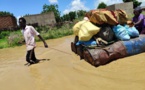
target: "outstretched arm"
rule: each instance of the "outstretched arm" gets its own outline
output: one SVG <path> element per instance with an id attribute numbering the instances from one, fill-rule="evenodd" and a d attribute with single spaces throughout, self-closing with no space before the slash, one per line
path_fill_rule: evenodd
<path id="1" fill-rule="evenodd" d="M 145 16 L 143 14 L 139 14 L 139 15 L 138 17 L 137 15 L 138 21 L 134 23 L 134 25 L 138 25 L 138 24 L 142 23 L 142 22 L 145 18 Z"/>
<path id="2" fill-rule="evenodd" d="M 38 35 L 39 38 L 43 41 L 45 48 L 48 48 L 48 46 L 44 39 L 40 36 L 42 35 Z"/>
<path id="3" fill-rule="evenodd" d="M 143 21 L 141 20 L 137 21 L 139 22 L 134 23 L 134 25 L 137 25 L 141 23 Z"/>
<path id="4" fill-rule="evenodd" d="M 48 48 L 48 46 L 46 42 L 45 41 L 41 36 L 35 29 L 32 25 L 31 28 L 33 34 L 38 36 L 40 40 L 41 39 L 43 42 L 45 47 Z"/>

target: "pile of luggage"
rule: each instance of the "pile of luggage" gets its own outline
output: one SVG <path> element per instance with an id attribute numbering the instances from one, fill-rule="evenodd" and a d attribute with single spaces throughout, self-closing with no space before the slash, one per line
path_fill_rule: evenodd
<path id="1" fill-rule="evenodd" d="M 128 21 L 128 17 L 125 11 L 123 10 L 117 9 L 119 10 L 112 11 L 104 9 L 99 9 L 95 10 L 92 10 L 86 13 L 86 16 L 84 20 L 80 21 L 74 25 L 73 30 L 75 37 L 74 41 L 72 42 L 71 43 L 71 47 L 72 51 L 80 56 L 80 59 L 84 59 L 91 64 L 95 66 L 103 65 L 106 64 L 111 61 L 116 59 L 125 57 L 130 55 L 134 55 L 145 51 L 145 35 L 139 35 L 139 34 L 138 30 L 134 27 L 132 22 L 130 21 Z M 87 16 L 87 20 L 86 18 Z"/>

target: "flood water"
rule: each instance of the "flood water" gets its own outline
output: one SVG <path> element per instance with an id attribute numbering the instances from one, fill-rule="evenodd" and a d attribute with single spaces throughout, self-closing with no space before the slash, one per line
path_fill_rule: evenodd
<path id="1" fill-rule="evenodd" d="M 43 43 L 41 42 L 36 42 L 37 46 L 35 50 L 36 54 L 36 57 L 41 60 L 40 63 L 35 64 L 28 66 L 24 64 L 26 64 L 25 57 L 26 53 L 26 49 L 25 45 L 18 47 L 2 49 L 0 49 L 0 90 L 145 90 L 145 53 L 143 53 L 136 55 L 120 59 L 117 60 L 105 65 L 97 67 L 95 67 L 91 65 L 84 60 L 80 60 L 79 56 L 78 56 L 71 51 L 70 42 L 74 40 L 74 36 L 68 36 L 63 38 L 48 40 L 46 41 L 49 47 L 50 48 L 44 48 Z"/>

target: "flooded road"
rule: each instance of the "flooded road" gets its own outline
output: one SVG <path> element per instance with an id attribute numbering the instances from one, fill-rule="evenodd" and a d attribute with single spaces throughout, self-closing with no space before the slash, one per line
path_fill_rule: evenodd
<path id="1" fill-rule="evenodd" d="M 43 43 L 41 42 L 37 42 L 37 48 L 35 49 L 36 55 L 37 58 L 41 60 L 40 63 L 29 66 L 23 65 L 26 64 L 25 58 L 26 50 L 26 49 L 25 45 L 18 47 L 2 49 L 0 49 L 0 90 L 145 90 L 145 53 L 143 53 L 136 55 L 120 59 L 117 60 L 105 65 L 97 67 L 95 67 L 83 60 L 80 60 L 78 56 L 76 55 L 71 51 L 70 42 L 73 41 L 74 36 L 68 36 L 62 38 L 49 40 L 45 41 L 48 43 L 49 48 L 44 48 Z"/>

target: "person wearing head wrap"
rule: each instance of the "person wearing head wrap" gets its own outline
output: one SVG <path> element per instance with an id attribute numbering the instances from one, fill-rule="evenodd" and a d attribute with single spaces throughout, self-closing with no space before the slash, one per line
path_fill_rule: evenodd
<path id="1" fill-rule="evenodd" d="M 136 28 L 136 30 L 137 28 L 140 34 L 145 34 L 145 15 L 141 14 L 142 12 L 142 11 L 141 7 L 136 7 L 138 8 L 135 8 L 133 12 L 134 14 L 134 16 L 132 20 L 133 21 Z"/>

